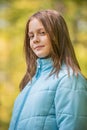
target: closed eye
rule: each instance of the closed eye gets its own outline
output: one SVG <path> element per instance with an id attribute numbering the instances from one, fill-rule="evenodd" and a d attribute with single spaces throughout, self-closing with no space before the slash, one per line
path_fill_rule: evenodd
<path id="1" fill-rule="evenodd" d="M 47 33 L 44 31 L 40 31 L 39 34 L 41 35 L 45 35 Z"/>
<path id="2" fill-rule="evenodd" d="M 33 34 L 31 35 L 29 35 L 29 39 L 31 39 L 35 36 Z"/>

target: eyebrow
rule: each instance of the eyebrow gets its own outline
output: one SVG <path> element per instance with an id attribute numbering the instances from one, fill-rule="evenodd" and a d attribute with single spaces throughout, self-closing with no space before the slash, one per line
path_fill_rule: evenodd
<path id="1" fill-rule="evenodd" d="M 44 30 L 45 32 L 45 29 L 44 28 L 40 28 L 36 30 L 39 31 Z M 31 31 L 29 32 L 28 33 L 28 34 L 32 34 L 34 32 Z"/>

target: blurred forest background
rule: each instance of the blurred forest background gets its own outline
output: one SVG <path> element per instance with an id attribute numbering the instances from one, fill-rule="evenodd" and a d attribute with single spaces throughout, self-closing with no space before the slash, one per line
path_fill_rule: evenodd
<path id="1" fill-rule="evenodd" d="M 0 0 L 0 130 L 8 130 L 9 123 L 11 116 L 14 101 L 19 92 L 19 84 L 25 72 L 26 66 L 23 51 L 24 34 L 26 22 L 30 15 L 41 9 L 45 9 L 49 8 L 51 9 L 55 9 L 61 12 L 62 12 L 63 15 L 67 23 L 69 30 L 72 42 L 75 49 L 76 55 L 77 57 L 83 73 L 87 78 L 87 55 L 86 57 L 87 51 L 87 0 Z"/>

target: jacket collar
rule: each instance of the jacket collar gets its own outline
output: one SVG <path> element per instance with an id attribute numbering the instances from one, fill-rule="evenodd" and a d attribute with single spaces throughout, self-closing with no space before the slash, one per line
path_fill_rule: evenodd
<path id="1" fill-rule="evenodd" d="M 52 68 L 53 66 L 53 62 L 51 58 L 38 58 L 37 61 L 37 69 L 41 69 L 42 71 L 48 69 L 48 68 Z"/>

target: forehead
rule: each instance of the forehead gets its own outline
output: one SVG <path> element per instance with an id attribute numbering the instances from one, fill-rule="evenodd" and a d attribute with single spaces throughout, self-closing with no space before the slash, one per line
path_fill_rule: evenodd
<path id="1" fill-rule="evenodd" d="M 45 29 L 41 21 L 35 18 L 33 18 L 29 23 L 29 32 L 31 32 L 35 30 L 41 29 Z"/>

